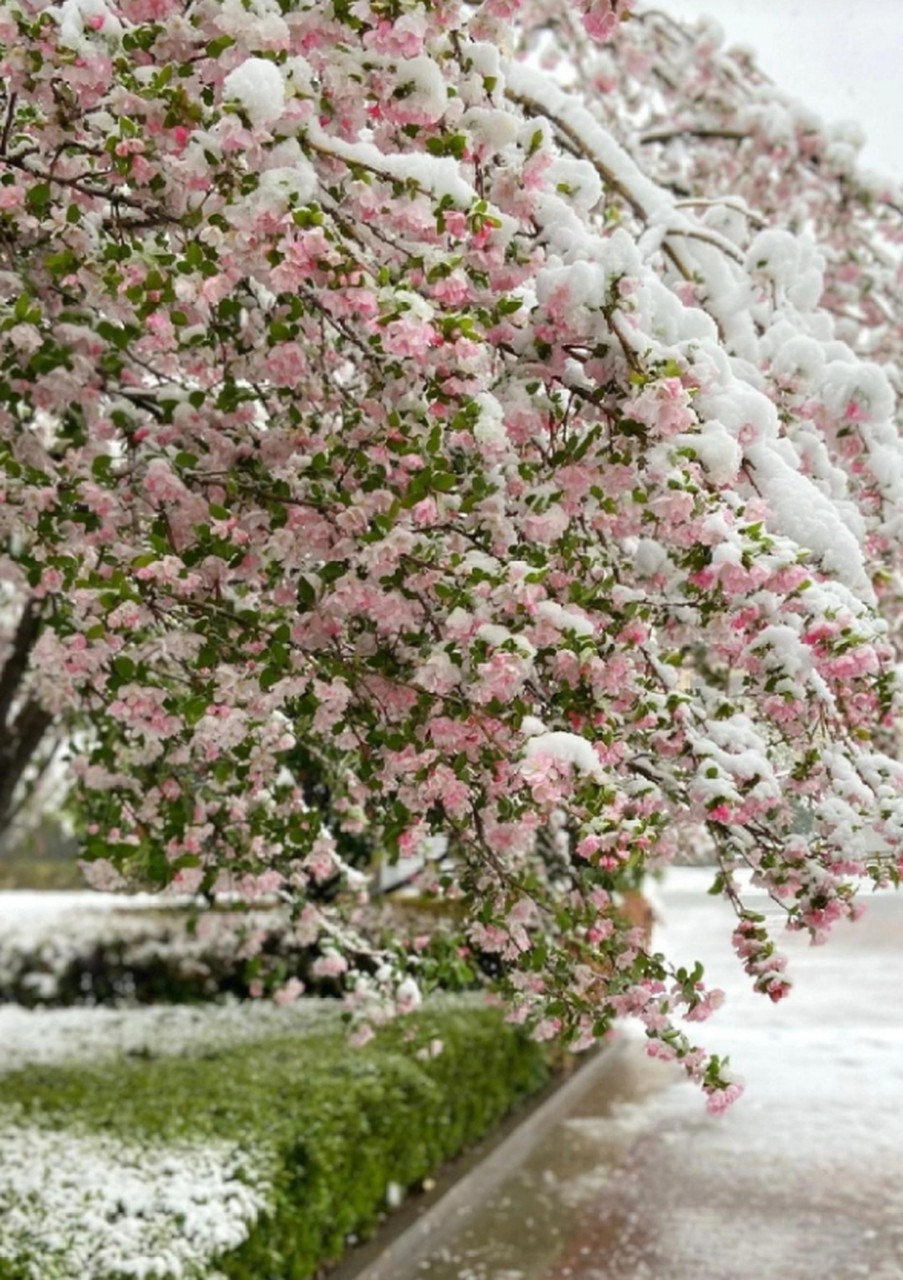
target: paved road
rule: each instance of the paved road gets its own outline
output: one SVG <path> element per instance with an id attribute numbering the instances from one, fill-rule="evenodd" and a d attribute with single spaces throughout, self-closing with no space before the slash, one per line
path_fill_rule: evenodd
<path id="1" fill-rule="evenodd" d="M 519 1166 L 479 1204 L 470 1207 L 427 1255 L 397 1270 L 392 1280 L 859 1280 L 903 1280 L 903 894 L 873 897 L 863 921 L 839 928 L 826 948 L 809 948 L 802 939 L 787 939 L 796 987 L 791 999 L 776 1007 L 749 991 L 728 946 L 732 918 L 726 904 L 706 897 L 698 871 L 673 872 L 665 891 L 662 941 L 674 955 L 706 962 L 708 981 L 727 990 L 729 999 L 719 1014 L 697 1031 L 711 1049 L 731 1053 L 732 1065 L 746 1077 L 747 1096 L 723 1118 L 708 1118 L 696 1091 L 644 1055 L 640 1042 L 629 1041 L 613 1054 L 566 1116 L 551 1127 Z"/>

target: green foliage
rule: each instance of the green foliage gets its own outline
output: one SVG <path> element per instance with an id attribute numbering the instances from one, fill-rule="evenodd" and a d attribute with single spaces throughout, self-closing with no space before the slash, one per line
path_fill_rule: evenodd
<path id="1" fill-rule="evenodd" d="M 39 1123 L 54 1127 L 76 1125 L 133 1141 L 200 1137 L 236 1139 L 247 1146 L 249 1162 L 267 1166 L 273 1187 L 270 1211 L 260 1218 L 243 1247 L 217 1260 L 217 1270 L 232 1280 L 306 1280 L 343 1253 L 348 1235 L 365 1237 L 384 1217 L 389 1183 L 412 1189 L 453 1156 L 488 1133 L 517 1102 L 542 1086 L 549 1074 L 548 1054 L 489 1009 L 455 1003 L 390 1025 L 365 1048 L 353 1050 L 341 1034 L 277 1038 L 181 1058 L 135 1059 L 90 1067 L 33 1069 L 4 1078 L 3 1103 Z M 16 1275 L 0 1262 L 0 1280 L 17 1280 Z M 442 1052 L 433 1057 L 429 1047 L 441 1039 Z"/>

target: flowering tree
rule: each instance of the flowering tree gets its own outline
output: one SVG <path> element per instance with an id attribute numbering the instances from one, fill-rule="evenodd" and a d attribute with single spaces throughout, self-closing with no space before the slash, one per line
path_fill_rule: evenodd
<path id="1" fill-rule="evenodd" d="M 45 711 L 91 728 L 75 770 L 90 858 L 207 892 L 226 871 L 244 888 L 283 890 L 360 1008 L 417 1002 L 418 957 L 376 949 L 357 929 L 362 883 L 336 838 L 363 833 L 388 856 L 414 852 L 433 834 L 447 839 L 446 857 L 423 872 L 427 890 L 465 902 L 471 943 L 499 956 L 513 1017 L 585 1045 L 625 1013 L 644 1020 L 652 1052 L 681 1060 L 718 1110 L 740 1090 L 723 1063 L 696 1048 L 675 1018 L 701 1021 L 720 1000 L 692 971 L 650 951 L 617 908 L 617 886 L 671 856 L 686 833 L 709 842 L 737 917 L 736 947 L 757 988 L 778 1000 L 789 984 L 762 918 L 744 904 L 735 871 L 749 866 L 796 927 L 821 940 L 835 919 L 856 914 L 856 883 L 896 879 L 903 809 L 894 724 L 900 700 L 893 642 L 903 466 L 889 377 L 854 352 L 893 354 L 898 254 L 884 212 L 894 196 L 857 177 L 847 150 L 711 41 L 619 0 L 293 0 L 120 0 L 66 0 L 59 6 L 12 0 L 0 12 L 6 99 L 0 136 L 0 506 L 5 576 L 42 608 L 30 679 Z M 329 785 L 330 819 L 306 798 L 292 761 L 302 749 Z M 313 886 L 341 875 L 349 891 L 327 907 L 307 899 Z"/>

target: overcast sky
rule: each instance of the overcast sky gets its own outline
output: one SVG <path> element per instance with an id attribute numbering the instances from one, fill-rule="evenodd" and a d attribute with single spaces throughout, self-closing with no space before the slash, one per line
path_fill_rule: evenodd
<path id="1" fill-rule="evenodd" d="M 903 0 L 655 0 L 655 6 L 682 18 L 694 18 L 704 14 L 718 19 L 730 42 L 755 48 L 760 66 L 784 89 L 798 97 L 828 120 L 853 119 L 859 123 L 869 139 L 863 157 L 865 165 L 903 182 Z"/>

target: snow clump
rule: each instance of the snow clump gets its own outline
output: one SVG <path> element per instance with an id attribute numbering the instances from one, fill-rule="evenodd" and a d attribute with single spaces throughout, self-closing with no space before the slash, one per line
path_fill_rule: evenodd
<path id="1" fill-rule="evenodd" d="M 247 59 L 227 75 L 223 87 L 225 99 L 238 101 L 254 125 L 265 125 L 276 120 L 282 115 L 285 105 L 285 90 L 283 78 L 277 66 L 266 58 L 252 57 Z"/>

